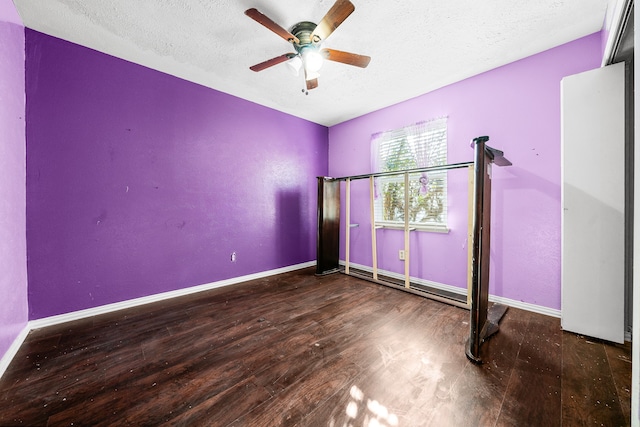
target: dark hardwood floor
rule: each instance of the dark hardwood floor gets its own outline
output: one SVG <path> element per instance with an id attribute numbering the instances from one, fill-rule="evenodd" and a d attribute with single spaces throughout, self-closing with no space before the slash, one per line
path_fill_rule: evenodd
<path id="1" fill-rule="evenodd" d="M 65 324 L 32 331 L 0 381 L 0 425 L 56 426 L 69 425 L 294 426 L 532 426 L 629 425 L 630 416 L 631 346 L 612 345 L 561 331 L 558 319 L 511 308 L 502 321 L 500 331 L 483 346 L 484 365 L 474 365 L 465 358 L 464 347 L 469 327 L 468 311 L 339 274 L 316 278 L 311 269 L 307 269 Z"/>

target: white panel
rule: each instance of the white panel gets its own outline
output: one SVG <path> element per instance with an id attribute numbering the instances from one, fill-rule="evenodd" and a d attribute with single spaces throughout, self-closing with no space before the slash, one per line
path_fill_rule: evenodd
<path id="1" fill-rule="evenodd" d="M 621 63 L 568 77 L 562 80 L 562 325 L 565 330 L 620 343 L 624 341 L 624 64 Z"/>

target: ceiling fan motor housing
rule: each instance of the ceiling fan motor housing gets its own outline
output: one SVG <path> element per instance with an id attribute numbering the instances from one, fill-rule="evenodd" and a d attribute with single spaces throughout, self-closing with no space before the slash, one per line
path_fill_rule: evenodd
<path id="1" fill-rule="evenodd" d="M 302 50 L 306 47 L 316 45 L 321 41 L 319 40 L 312 40 L 312 34 L 317 25 L 315 23 L 307 21 L 303 21 L 293 25 L 290 29 L 289 32 L 298 38 L 299 43 L 292 43 L 297 52 L 301 53 Z"/>

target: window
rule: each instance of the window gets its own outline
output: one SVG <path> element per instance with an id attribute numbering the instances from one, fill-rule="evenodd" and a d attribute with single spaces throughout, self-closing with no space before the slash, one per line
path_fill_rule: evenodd
<path id="1" fill-rule="evenodd" d="M 442 165 L 446 165 L 447 147 L 447 117 L 420 123 L 403 128 L 372 135 L 372 166 L 374 172 L 389 172 Z M 415 228 L 438 231 L 447 231 L 447 171 L 439 171 L 424 173 L 413 173 L 409 175 L 409 198 L 408 211 L 410 225 Z M 405 203 L 404 174 L 380 177 L 375 179 L 375 192 L 374 215 L 376 224 L 386 226 L 404 226 L 405 216 Z"/>

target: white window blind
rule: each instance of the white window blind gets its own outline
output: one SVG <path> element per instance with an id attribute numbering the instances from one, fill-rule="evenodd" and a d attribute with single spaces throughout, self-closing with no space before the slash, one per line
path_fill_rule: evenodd
<path id="1" fill-rule="evenodd" d="M 388 172 L 443 165 L 447 164 L 447 121 L 446 117 L 372 135 L 372 167 L 374 172 Z M 447 229 L 447 178 L 446 171 L 439 172 L 417 173 L 410 174 L 409 193 L 409 222 L 414 227 L 420 228 Z M 376 179 L 376 199 L 374 205 L 374 213 L 376 224 L 394 226 L 403 225 L 405 216 L 404 185 L 404 174 L 381 177 Z"/>

